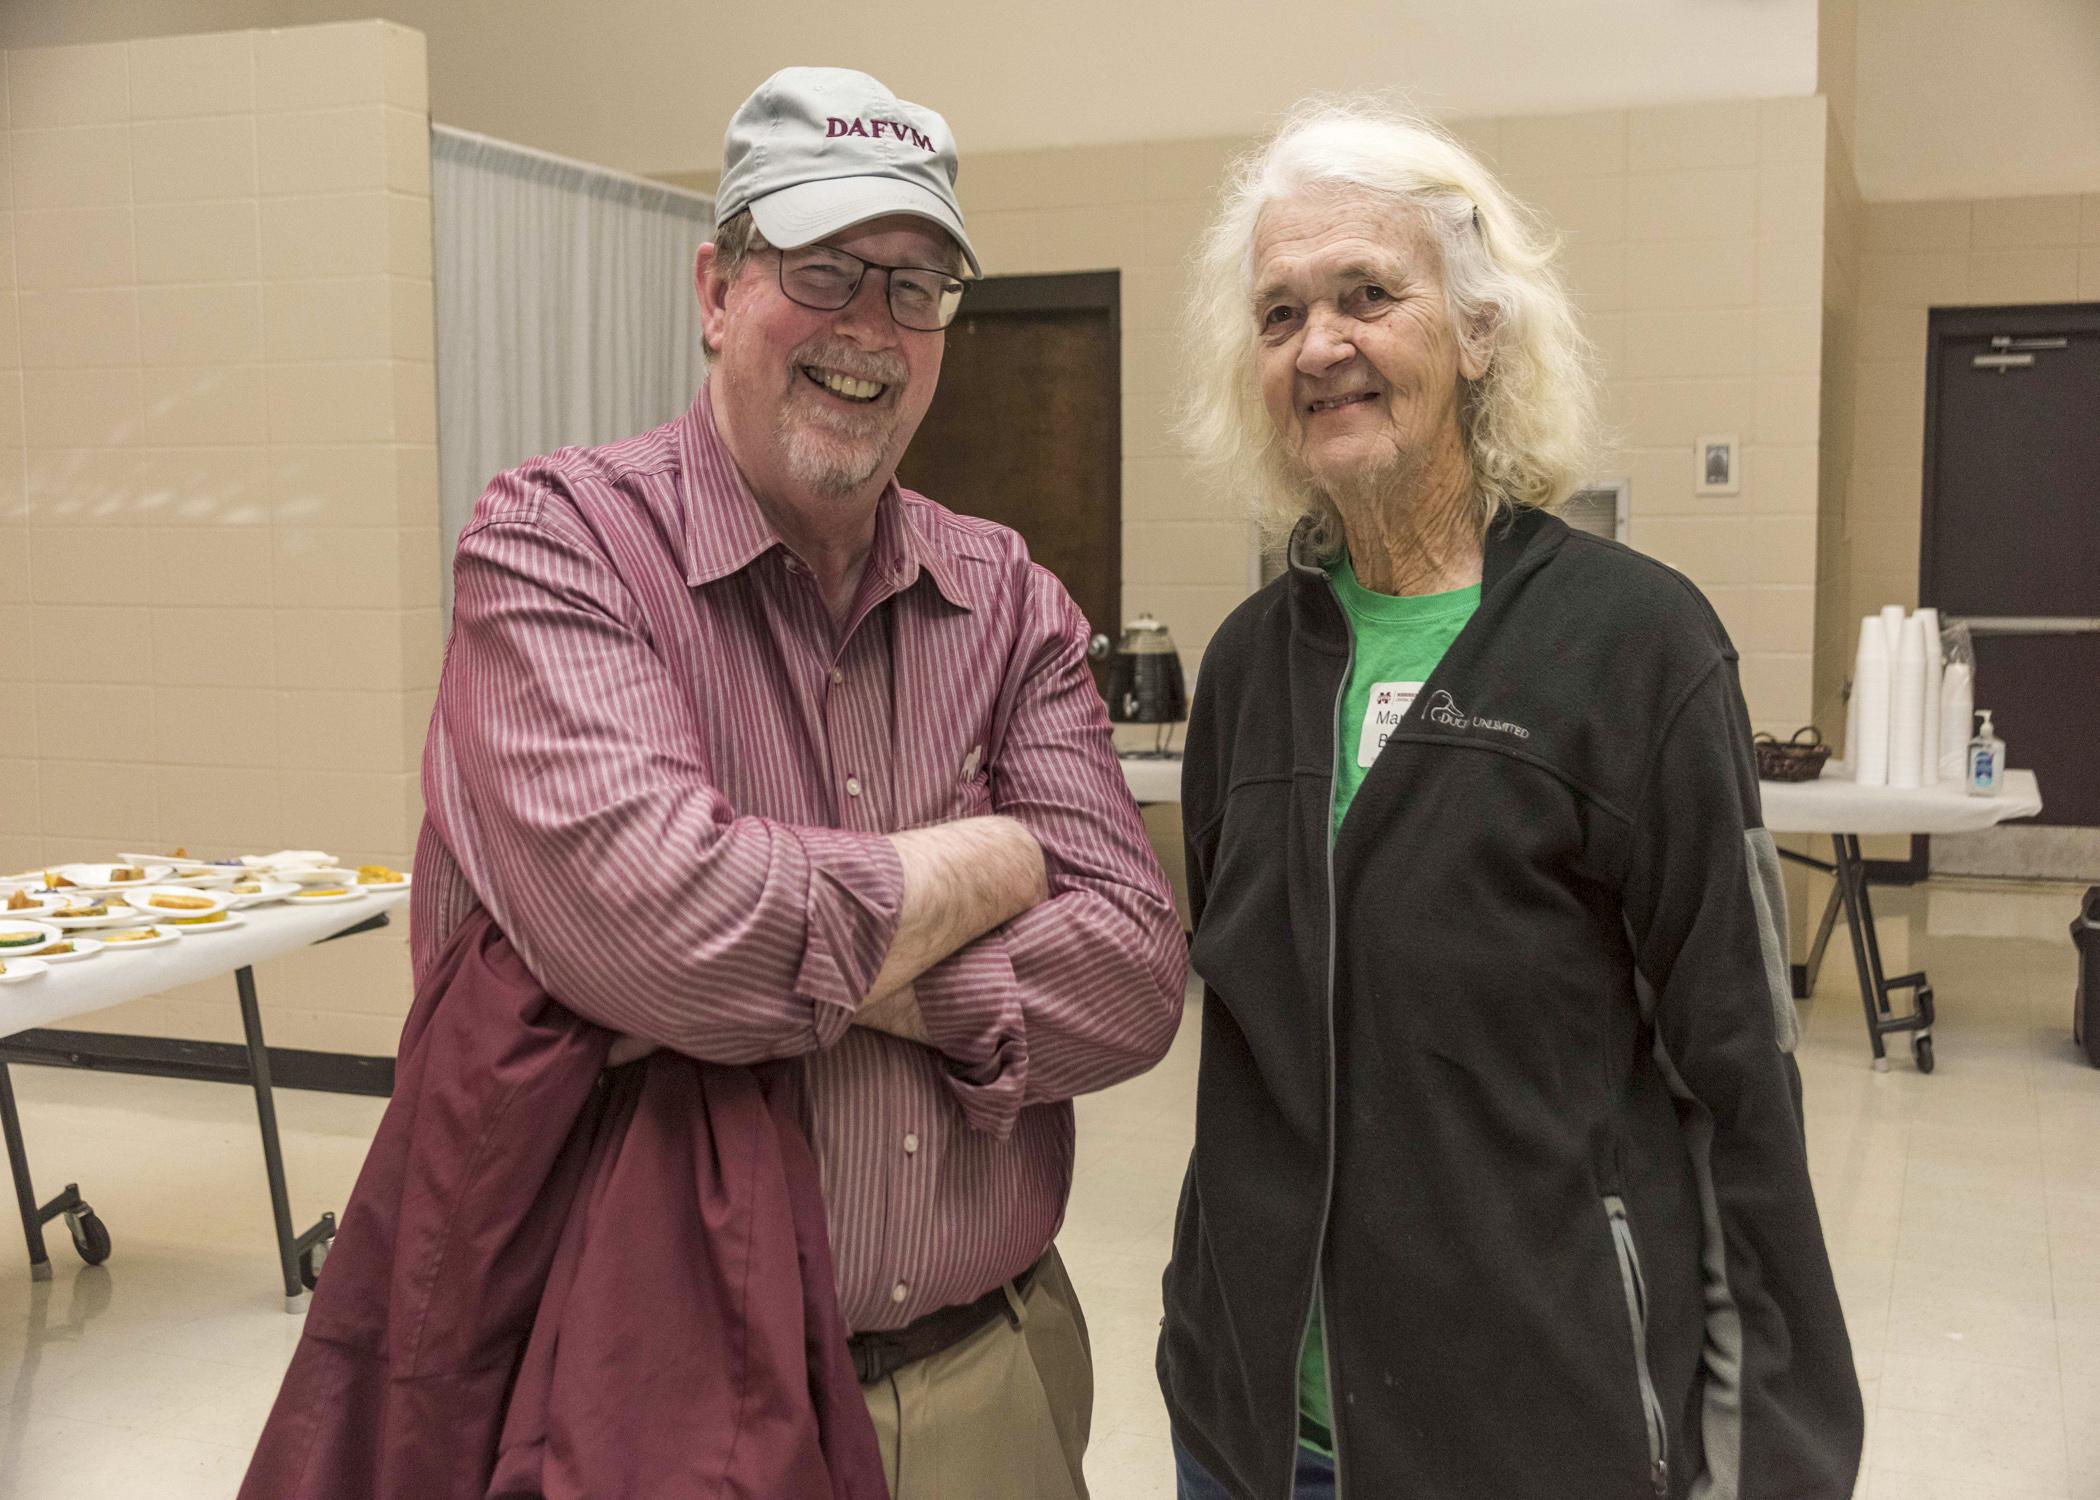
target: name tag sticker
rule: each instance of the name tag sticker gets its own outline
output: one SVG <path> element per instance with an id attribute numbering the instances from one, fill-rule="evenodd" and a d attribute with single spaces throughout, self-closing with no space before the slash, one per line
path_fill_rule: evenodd
<path id="1" fill-rule="evenodd" d="M 1380 682 L 1372 685 L 1361 729 L 1357 759 L 1359 768 L 1370 768 L 1425 684 L 1418 682 Z"/>

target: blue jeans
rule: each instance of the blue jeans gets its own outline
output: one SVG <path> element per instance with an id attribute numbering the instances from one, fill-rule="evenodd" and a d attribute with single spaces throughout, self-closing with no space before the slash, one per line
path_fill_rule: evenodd
<path id="1" fill-rule="evenodd" d="M 1309 1447 L 1300 1445 L 1293 1489 L 1293 1500 L 1334 1500 L 1336 1489 L 1335 1462 Z M 1202 1468 L 1176 1437 L 1172 1442 L 1176 1466 L 1178 1500 L 1246 1500 L 1234 1495 Z"/>

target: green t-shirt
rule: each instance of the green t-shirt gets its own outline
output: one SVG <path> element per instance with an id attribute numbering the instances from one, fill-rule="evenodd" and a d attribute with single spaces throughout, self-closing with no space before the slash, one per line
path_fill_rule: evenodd
<path id="1" fill-rule="evenodd" d="M 1336 831 L 1389 734 L 1477 608 L 1482 591 L 1479 585 L 1437 594 L 1401 597 L 1376 593 L 1360 585 L 1346 556 L 1330 570 L 1330 582 L 1355 637 L 1354 660 L 1340 710 L 1333 814 Z M 1299 1393 L 1300 1412 L 1322 1431 L 1333 1431 L 1322 1310 L 1317 1296 L 1301 1354 Z"/>

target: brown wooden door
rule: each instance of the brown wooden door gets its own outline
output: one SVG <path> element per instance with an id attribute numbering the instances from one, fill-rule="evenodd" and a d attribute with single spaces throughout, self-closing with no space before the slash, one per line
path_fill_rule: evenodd
<path id="1" fill-rule="evenodd" d="M 947 335 L 942 376 L 933 403 L 899 469 L 899 481 L 956 511 L 997 521 L 1022 534 L 1033 558 L 1062 580 L 1095 631 L 1114 637 L 1120 629 L 1120 345 L 1117 274 L 1113 272 L 1063 276 L 993 278 L 973 285 Z"/>
<path id="2" fill-rule="evenodd" d="M 1976 630 L 1976 705 L 1991 710 L 2011 764 L 2036 771 L 2046 806 L 2040 824 L 2100 829 L 2100 306 L 1938 310 L 1931 315 L 1926 472 L 1920 599 L 1947 615 L 1971 618 Z"/>

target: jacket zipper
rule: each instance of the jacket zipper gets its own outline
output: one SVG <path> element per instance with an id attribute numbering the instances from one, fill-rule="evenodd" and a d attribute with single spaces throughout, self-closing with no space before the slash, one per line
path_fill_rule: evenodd
<path id="1" fill-rule="evenodd" d="M 1650 1481 L 1655 1496 L 1666 1496 L 1669 1488 L 1667 1429 L 1661 1404 L 1654 1385 L 1647 1355 L 1647 1296 L 1636 1247 L 1623 1199 L 1608 1195 L 1603 1201 L 1618 1262 L 1634 1348 L 1638 1386 L 1647 1429 L 1650 1464 Z"/>
<path id="2" fill-rule="evenodd" d="M 1336 1459 L 1335 1496 L 1341 1498 L 1339 1420 L 1333 1371 L 1331 1324 L 1325 1322 L 1324 1252 L 1335 1172 L 1337 1084 L 1335 1029 L 1335 983 L 1338 949 L 1338 916 L 1335 895 L 1334 855 L 1337 833 L 1334 811 L 1339 781 L 1334 762 L 1342 741 L 1340 716 L 1353 670 L 1355 633 L 1344 615 L 1344 626 L 1349 634 L 1349 645 L 1330 717 L 1331 735 L 1327 761 L 1330 774 L 1330 793 L 1325 822 L 1328 961 L 1325 998 L 1328 1090 L 1326 1168 L 1316 1254 L 1315 1295 L 1323 1312 L 1323 1354 L 1330 1406 L 1330 1436 Z M 1290 1500 L 1295 1490 L 1295 1455 L 1297 1447 L 1297 1372 L 1313 1311 L 1309 1302 L 1293 1354 L 1291 1387 L 1293 1401 L 1290 1419 L 1294 1458 L 1284 1500 Z"/>

